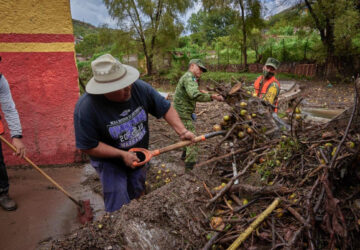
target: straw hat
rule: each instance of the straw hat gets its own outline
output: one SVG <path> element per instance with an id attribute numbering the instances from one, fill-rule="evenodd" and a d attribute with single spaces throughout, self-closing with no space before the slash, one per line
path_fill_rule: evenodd
<path id="1" fill-rule="evenodd" d="M 91 66 L 93 74 L 93 79 L 92 77 L 86 86 L 86 92 L 90 94 L 104 94 L 116 91 L 124 88 L 130 85 L 136 81 L 139 77 L 139 71 L 135 68 L 128 65 L 122 64 L 119 61 L 109 54 L 105 54 L 96 59 L 97 60 L 92 61 Z"/>

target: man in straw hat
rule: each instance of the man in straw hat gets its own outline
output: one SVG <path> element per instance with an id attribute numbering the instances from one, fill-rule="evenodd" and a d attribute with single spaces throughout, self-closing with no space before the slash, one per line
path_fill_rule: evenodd
<path id="1" fill-rule="evenodd" d="M 257 96 L 261 98 L 271 104 L 274 105 L 274 111 L 277 112 L 278 100 L 278 96 L 280 92 L 280 85 L 279 81 L 275 78 L 275 74 L 280 64 L 281 63 L 277 60 L 273 58 L 268 58 L 263 68 L 263 75 L 259 76 L 254 83 L 255 96 Z"/>
<path id="2" fill-rule="evenodd" d="M 148 84 L 139 79 L 139 71 L 131 66 L 122 64 L 110 55 L 106 54 L 98 58 L 91 63 L 93 77 L 86 85 L 86 92 L 78 101 L 74 113 L 74 123 L 77 148 L 90 156 L 92 166 L 96 169 L 102 184 L 106 211 L 111 212 L 118 210 L 132 199 L 140 197 L 145 190 L 146 167 L 133 167 L 133 162 L 140 161 L 136 154 L 126 151 L 133 147 L 148 148 L 149 142 L 148 112 L 157 118 L 164 118 L 182 139 L 195 139 L 194 134 L 188 131 L 184 126 L 175 110 L 170 103 Z"/>
<path id="3" fill-rule="evenodd" d="M 189 63 L 189 67 L 187 72 L 181 77 L 178 83 L 175 91 L 174 100 L 174 106 L 186 128 L 191 132 L 195 133 L 195 127 L 193 123 L 196 119 L 195 110 L 196 106 L 196 102 L 209 102 L 213 100 L 224 101 L 224 99 L 221 95 L 217 94 L 210 94 L 206 92 L 199 89 L 198 81 L 202 74 L 202 73 L 207 71 L 206 67 L 205 67 L 203 62 L 199 59 L 192 59 Z M 198 152 L 198 147 L 194 144 L 184 148 L 182 158 L 185 162 L 185 169 L 190 171 L 197 162 Z"/>

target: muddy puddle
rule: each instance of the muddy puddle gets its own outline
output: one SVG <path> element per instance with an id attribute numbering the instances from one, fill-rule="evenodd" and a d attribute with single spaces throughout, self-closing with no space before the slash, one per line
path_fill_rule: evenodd
<path id="1" fill-rule="evenodd" d="M 1 239 L 0 244 L 0 249 L 36 249 L 38 242 L 52 238 L 54 239 L 68 233 L 81 225 L 77 221 L 77 209 L 74 203 L 67 198 L 63 193 L 54 188 L 52 184 L 35 170 L 27 168 L 9 168 L 8 173 L 10 181 L 10 196 L 18 203 L 18 210 L 9 212 L 0 209 L 0 219 L 1 223 L 0 230 Z M 43 170 L 69 192 L 74 198 L 83 200 L 90 199 L 91 205 L 94 210 L 95 219 L 101 217 L 104 213 L 103 199 L 99 195 L 92 192 L 89 187 L 81 185 L 81 182 L 89 175 L 93 173 L 93 168 L 88 165 L 78 167 L 44 168 Z"/>
<path id="2" fill-rule="evenodd" d="M 343 109 L 331 109 L 313 108 L 304 108 L 302 109 L 303 113 L 308 114 L 309 116 L 322 118 L 327 119 L 331 119 L 340 114 L 345 110 Z"/>

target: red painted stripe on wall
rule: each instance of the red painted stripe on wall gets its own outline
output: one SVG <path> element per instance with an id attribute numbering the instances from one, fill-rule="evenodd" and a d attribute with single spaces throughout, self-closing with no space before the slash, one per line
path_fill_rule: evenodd
<path id="1" fill-rule="evenodd" d="M 75 105 L 79 97 L 78 78 L 74 52 L 32 52 L 28 53 L 14 52 L 0 52 L 3 59 L 0 66 L 0 70 L 8 80 L 14 101 L 19 112 L 21 122 L 23 129 L 24 143 L 27 148 L 27 156 L 39 165 L 72 163 L 81 160 L 81 154 L 76 150 L 74 133 L 73 116 Z M 11 151 L 7 147 L 3 147 L 5 158 L 7 165 L 15 165 L 24 164 L 24 161 L 13 155 Z M 9 133 L 9 129 L 5 125 L 5 137 L 10 138 Z"/>
<path id="2" fill-rule="evenodd" d="M 9 34 L 0 34 L 0 42 L 13 43 L 19 42 L 24 43 L 29 42 L 33 43 L 35 42 L 42 43 L 63 42 L 74 42 L 74 38 L 73 34 L 19 34 L 11 33 Z"/>

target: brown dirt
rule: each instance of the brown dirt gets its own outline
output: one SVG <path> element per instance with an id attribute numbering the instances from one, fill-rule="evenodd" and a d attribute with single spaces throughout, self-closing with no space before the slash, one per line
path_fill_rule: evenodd
<path id="1" fill-rule="evenodd" d="M 44 243 L 39 246 L 43 249 L 82 249 L 86 248 L 97 249 L 120 249 L 124 248 L 131 249 L 172 249 L 201 248 L 207 241 L 206 236 L 209 232 L 204 229 L 209 227 L 208 215 L 213 213 L 205 208 L 205 202 L 210 198 L 203 186 L 203 182 L 211 189 L 221 184 L 223 177 L 216 173 L 214 166 L 209 167 L 205 166 L 194 170 L 190 173 L 184 173 L 183 163 L 180 159 L 181 149 L 155 157 L 150 165 L 147 181 L 147 195 L 130 203 L 117 212 L 105 216 L 100 220 L 77 230 L 63 239 Z M 326 88 L 327 83 L 320 83 L 301 82 L 308 104 L 312 106 L 320 105 L 329 108 L 342 108 L 350 106 L 352 102 L 353 90 L 352 86 L 346 86 L 334 85 L 330 88 Z M 198 134 L 210 132 L 214 124 L 220 123 L 222 117 L 230 111 L 230 107 L 223 103 L 198 103 L 197 109 L 198 119 L 196 126 Z M 164 120 L 150 118 L 150 150 L 166 146 L 178 141 L 178 136 L 169 127 Z M 206 160 L 215 152 L 213 146 L 222 138 L 213 138 L 199 144 L 201 151 L 199 162 Z M 87 182 L 100 193 L 98 179 L 94 177 Z M 255 180 L 259 179 L 255 176 L 249 176 Z"/>
<path id="2" fill-rule="evenodd" d="M 354 98 L 354 86 L 352 83 L 342 84 L 331 84 L 331 88 L 329 85 L 330 82 L 312 81 L 300 81 L 299 83 L 301 87 L 303 95 L 305 96 L 305 102 L 306 106 L 325 108 L 336 109 L 343 109 L 351 106 L 353 102 Z"/>

